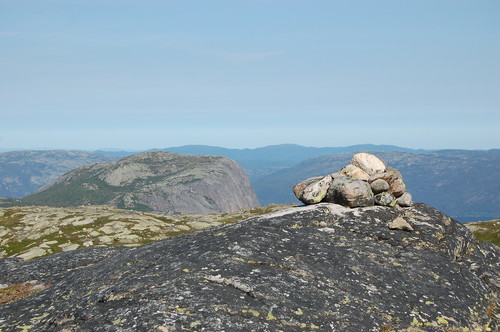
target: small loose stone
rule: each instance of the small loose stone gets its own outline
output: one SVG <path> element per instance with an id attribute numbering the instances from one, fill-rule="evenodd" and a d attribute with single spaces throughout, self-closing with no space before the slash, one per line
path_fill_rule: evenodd
<path id="1" fill-rule="evenodd" d="M 388 228 L 392 230 L 397 230 L 412 231 L 414 230 L 412 226 L 404 219 L 401 217 L 397 217 L 389 223 Z"/>

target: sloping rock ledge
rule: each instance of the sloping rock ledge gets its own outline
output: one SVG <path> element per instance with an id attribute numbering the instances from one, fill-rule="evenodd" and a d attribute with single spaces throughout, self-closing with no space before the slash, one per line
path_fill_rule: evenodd
<path id="1" fill-rule="evenodd" d="M 417 203 L 411 207 L 400 209 L 379 206 L 351 209 L 334 204 L 322 203 L 315 205 L 294 208 L 246 220 L 237 224 L 221 226 L 171 238 L 134 248 L 86 248 L 25 262 L 15 258 L 0 259 L 0 284 L 12 284 L 34 279 L 52 286 L 36 294 L 0 308 L 0 330 L 69 331 L 305 331 L 494 331 L 499 284 L 498 247 L 477 242 L 465 227 L 429 206 Z M 391 229 L 387 226 L 397 218 L 404 219 L 413 230 Z"/>

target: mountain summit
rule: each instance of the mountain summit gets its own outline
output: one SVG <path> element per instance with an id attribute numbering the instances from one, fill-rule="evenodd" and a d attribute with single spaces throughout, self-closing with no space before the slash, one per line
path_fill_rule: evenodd
<path id="1" fill-rule="evenodd" d="M 130 156 L 116 162 L 98 163 L 81 167 L 67 173 L 23 200 L 27 204 L 57 206 L 68 206 L 104 204 L 122 208 L 170 213 L 200 213 L 223 212 L 258 206 L 259 204 L 248 178 L 239 164 L 225 157 L 182 155 L 158 151 L 151 151 Z"/>
<path id="2" fill-rule="evenodd" d="M 0 259 L 0 283 L 11 289 L 20 284 L 45 289 L 34 295 L 0 307 L 0 327 L 7 331 L 27 330 L 40 331 L 300 331 L 495 331 L 499 282 L 499 249 L 493 245 L 479 243 L 465 227 L 429 206 L 418 203 L 401 209 L 384 206 L 349 208 L 329 202 L 297 207 L 253 218 L 237 223 L 170 238 L 134 248 L 96 247 L 70 251 L 24 262 L 17 258 Z M 412 229 L 394 229 L 390 226 L 397 220 L 405 220 Z"/>

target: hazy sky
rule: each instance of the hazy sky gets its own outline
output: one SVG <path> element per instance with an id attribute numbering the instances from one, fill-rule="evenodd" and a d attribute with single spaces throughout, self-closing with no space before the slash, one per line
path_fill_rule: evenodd
<path id="1" fill-rule="evenodd" d="M 249 148 L 282 143 L 293 143 L 310 146 L 343 146 L 363 143 L 388 144 L 417 148 L 454 148 L 477 149 L 500 148 L 500 0 L 490 0 L 157 0 L 0 0 L 0 148 L 54 148 L 77 149 L 119 148 L 131 150 L 198 144 Z"/>

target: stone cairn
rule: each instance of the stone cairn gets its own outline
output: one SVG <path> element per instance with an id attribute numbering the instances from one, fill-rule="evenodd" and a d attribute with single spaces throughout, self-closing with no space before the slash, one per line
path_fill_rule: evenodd
<path id="1" fill-rule="evenodd" d="M 322 202 L 327 202 L 334 203 L 349 207 L 360 207 L 378 205 L 396 207 L 394 206 L 406 207 L 411 206 L 412 202 L 411 194 L 407 192 L 401 173 L 394 168 L 387 166 L 385 162 L 372 154 L 364 153 L 359 153 L 353 156 L 351 163 L 335 173 L 329 175 L 310 178 L 295 185 L 293 189 L 294 193 L 299 200 L 307 205 L 316 204 Z"/>

